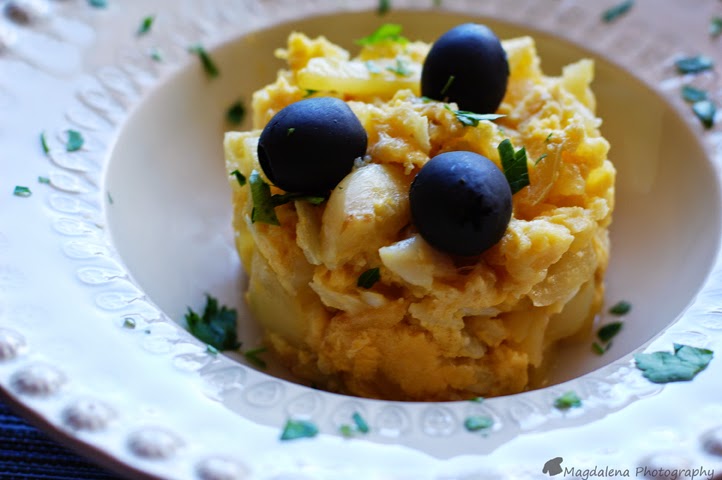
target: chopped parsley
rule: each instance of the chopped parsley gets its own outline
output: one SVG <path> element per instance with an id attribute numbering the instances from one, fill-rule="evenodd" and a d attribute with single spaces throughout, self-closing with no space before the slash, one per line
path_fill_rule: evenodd
<path id="1" fill-rule="evenodd" d="M 317 93 L 318 91 L 319 90 L 306 89 L 303 98 L 307 98 Z"/>
<path id="2" fill-rule="evenodd" d="M 713 60 L 703 55 L 698 55 L 696 56 L 686 57 L 678 59 L 675 63 L 678 72 L 682 74 L 699 73 L 713 68 L 714 64 Z"/>
<path id="3" fill-rule="evenodd" d="M 722 17 L 713 17 L 710 21 L 709 28 L 708 30 L 710 35 L 714 38 L 718 37 L 718 36 L 722 35 Z"/>
<path id="4" fill-rule="evenodd" d="M 553 132 L 550 132 L 546 138 L 545 141 L 545 143 L 549 143 L 551 140 L 553 136 Z"/>
<path id="5" fill-rule="evenodd" d="M 353 437 L 356 433 L 366 434 L 371 430 L 365 420 L 358 412 L 354 412 L 352 417 L 354 424 L 353 426 L 345 424 L 339 427 L 339 431 L 344 438 L 349 438 Z"/>
<path id="6" fill-rule="evenodd" d="M 159 63 L 163 61 L 163 55 L 160 49 L 156 47 L 154 47 L 149 50 L 149 55 L 152 60 L 158 63 Z"/>
<path id="7" fill-rule="evenodd" d="M 484 399 L 483 397 L 475 397 L 469 400 L 469 401 L 473 403 L 483 403 Z"/>
<path id="8" fill-rule="evenodd" d="M 404 44 L 409 40 L 401 35 L 402 30 L 402 26 L 399 24 L 388 23 L 381 26 L 369 36 L 360 39 L 356 41 L 356 44 L 363 46 L 375 45 L 384 42 L 392 42 Z"/>
<path id="9" fill-rule="evenodd" d="M 702 123 L 707 129 L 712 128 L 715 119 L 716 111 L 716 105 L 712 101 L 708 100 L 703 100 L 694 103 L 692 107 L 694 114 L 699 118 Z"/>
<path id="10" fill-rule="evenodd" d="M 380 280 L 380 270 L 377 266 L 377 268 L 368 269 L 359 276 L 357 280 L 357 286 L 363 288 L 368 289 L 372 288 L 374 284 Z"/>
<path id="11" fill-rule="evenodd" d="M 258 172 L 255 170 L 251 173 L 249 181 L 253 203 L 251 218 L 252 223 L 259 222 L 278 226 L 280 223 L 274 211 L 274 205 L 271 194 L 270 187 L 262 178 Z"/>
<path id="12" fill-rule="evenodd" d="M 44 184 L 50 184 L 50 179 L 47 177 L 42 176 L 38 176 L 38 182 Z"/>
<path id="13" fill-rule="evenodd" d="M 206 352 L 211 355 L 215 356 L 219 354 L 220 353 L 219 350 L 211 345 L 207 344 L 209 345 L 206 345 Z"/>
<path id="14" fill-rule="evenodd" d="M 354 436 L 354 431 L 352 427 L 346 424 L 339 426 L 339 431 L 342 436 L 346 438 L 350 438 Z"/>
<path id="15" fill-rule="evenodd" d="M 447 104 L 445 108 L 450 111 L 456 116 L 457 120 L 465 126 L 470 126 L 474 127 L 478 126 L 481 121 L 493 121 L 505 117 L 505 115 L 495 114 L 478 114 L 473 112 L 460 110 L 452 110 Z"/>
<path id="16" fill-rule="evenodd" d="M 237 125 L 241 124 L 245 116 L 246 112 L 245 106 L 243 105 L 242 101 L 238 100 L 229 107 L 226 113 L 226 118 L 228 122 L 232 124 Z"/>
<path id="17" fill-rule="evenodd" d="M 611 342 L 603 346 L 603 345 L 597 342 L 593 342 L 592 347 L 592 351 L 598 355 L 602 355 L 608 351 L 612 344 Z"/>
<path id="18" fill-rule="evenodd" d="M 444 86 L 440 92 L 441 95 L 446 95 L 446 94 L 451 86 L 455 80 L 455 76 L 454 75 L 450 75 L 447 80 L 447 81 Z"/>
<path id="19" fill-rule="evenodd" d="M 548 154 L 546 153 L 542 154 L 534 163 L 535 166 L 539 163 L 544 159 L 547 158 Z"/>
<path id="20" fill-rule="evenodd" d="M 28 197 L 32 195 L 32 194 L 31 190 L 27 187 L 23 186 L 15 186 L 13 193 L 15 196 L 22 197 Z"/>
<path id="21" fill-rule="evenodd" d="M 617 321 L 607 324 L 603 326 L 598 330 L 597 335 L 600 341 L 604 342 L 608 342 L 612 340 L 621 330 L 623 326 L 622 322 Z"/>
<path id="22" fill-rule="evenodd" d="M 107 195 L 108 203 L 112 205 L 114 202 L 113 197 L 112 197 L 110 192 L 107 192 Z"/>
<path id="23" fill-rule="evenodd" d="M 684 85 L 681 90 L 682 96 L 685 101 L 693 103 L 705 100 L 707 100 L 708 96 L 707 92 L 689 85 Z"/>
<path id="24" fill-rule="evenodd" d="M 368 71 L 373 74 L 378 74 L 382 72 L 382 71 L 378 65 L 374 62 L 371 60 L 365 61 L 365 65 Z"/>
<path id="25" fill-rule="evenodd" d="M 44 153 L 47 155 L 50 153 L 50 150 L 46 139 L 45 132 L 40 133 L 40 139 L 41 147 Z"/>
<path id="26" fill-rule="evenodd" d="M 665 352 L 643 353 L 635 354 L 635 363 L 638 369 L 643 370 L 643 376 L 654 383 L 666 383 L 680 381 L 690 381 L 700 372 L 705 369 L 713 357 L 713 351 L 679 344 L 674 344 L 674 353 Z"/>
<path id="27" fill-rule="evenodd" d="M 77 131 L 73 130 L 68 130 L 67 134 L 68 134 L 66 145 L 66 152 L 74 152 L 80 150 L 84 144 L 84 139 L 81 133 Z"/>
<path id="28" fill-rule="evenodd" d="M 207 299 L 203 313 L 200 316 L 189 307 L 185 317 L 188 324 L 189 330 L 195 337 L 219 350 L 234 350 L 240 347 L 240 343 L 237 338 L 237 314 L 236 310 L 225 306 L 219 308 L 217 299 L 209 295 L 206 295 Z"/>
<path id="29" fill-rule="evenodd" d="M 246 177 L 242 174 L 237 169 L 231 172 L 231 173 L 236 179 L 238 183 L 241 187 L 246 185 L 247 181 Z"/>
<path id="30" fill-rule="evenodd" d="M 493 426 L 494 422 L 491 417 L 478 415 L 474 415 L 466 418 L 464 422 L 464 426 L 468 432 L 476 432 L 482 430 L 488 430 Z"/>
<path id="31" fill-rule="evenodd" d="M 292 135 L 295 131 L 295 128 L 293 127 L 289 127 L 291 128 L 288 128 L 287 132 L 287 136 L 288 136 Z"/>
<path id="32" fill-rule="evenodd" d="M 319 432 L 318 428 L 313 422 L 302 420 L 296 420 L 288 419 L 285 425 L 279 440 L 286 441 L 304 438 L 314 438 Z"/>
<path id="33" fill-rule="evenodd" d="M 498 148 L 504 173 L 511 188 L 512 195 L 530 184 L 528 172 L 526 149 L 523 147 L 517 151 L 515 151 L 510 139 L 506 139 L 499 144 Z"/>
<path id="34" fill-rule="evenodd" d="M 379 2 L 377 10 L 378 15 L 382 16 L 386 14 L 390 11 L 391 7 L 391 0 L 379 0 Z"/>
<path id="35" fill-rule="evenodd" d="M 394 66 L 387 67 L 387 70 L 393 73 L 398 76 L 408 77 L 413 73 L 409 69 L 409 64 L 405 61 L 403 59 L 397 58 Z"/>
<path id="36" fill-rule="evenodd" d="M 88 4 L 93 7 L 98 8 L 106 8 L 107 6 L 107 0 L 88 0 Z"/>
<path id="37" fill-rule="evenodd" d="M 137 31 L 137 36 L 142 36 L 150 32 L 151 29 L 155 20 L 155 15 L 150 15 L 143 18 L 143 19 Z"/>
<path id="38" fill-rule="evenodd" d="M 284 194 L 276 194 L 272 195 L 271 200 L 274 208 L 281 205 L 297 200 L 302 201 L 306 201 L 314 205 L 318 205 L 328 199 L 327 197 L 321 196 L 317 196 L 309 195 L 301 193 L 286 193 Z"/>
<path id="39" fill-rule="evenodd" d="M 622 300 L 617 303 L 608 310 L 609 313 L 616 316 L 621 316 L 625 315 L 631 311 L 632 306 L 630 302 Z"/>
<path id="40" fill-rule="evenodd" d="M 123 328 L 130 329 L 135 329 L 137 325 L 135 320 L 131 317 L 125 317 L 123 323 Z"/>
<path id="41" fill-rule="evenodd" d="M 188 47 L 189 54 L 190 53 L 197 55 L 201 61 L 203 67 L 208 76 L 212 78 L 218 77 L 220 74 L 220 72 L 213 60 L 209 54 L 202 45 L 196 44 Z"/>
<path id="42" fill-rule="evenodd" d="M 625 0 L 623 2 L 604 11 L 602 15 L 602 20 L 607 23 L 611 23 L 629 12 L 634 5 L 634 0 Z"/>
<path id="43" fill-rule="evenodd" d="M 258 367 L 263 369 L 267 368 L 267 364 L 265 360 L 258 356 L 261 354 L 267 352 L 267 348 L 263 347 L 257 347 L 259 348 L 252 349 L 244 352 L 244 357 L 251 363 Z"/>
<path id="44" fill-rule="evenodd" d="M 567 410 L 571 408 L 576 408 L 581 406 L 582 402 L 578 395 L 573 391 L 568 391 L 559 397 L 554 401 L 554 407 L 560 410 Z"/>

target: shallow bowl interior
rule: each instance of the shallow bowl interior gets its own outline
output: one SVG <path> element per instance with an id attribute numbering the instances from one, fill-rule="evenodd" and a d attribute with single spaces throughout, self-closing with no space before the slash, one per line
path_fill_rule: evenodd
<path id="1" fill-rule="evenodd" d="M 170 77 L 147 96 L 123 128 L 112 153 L 104 184 L 114 200 L 106 210 L 113 242 L 139 286 L 169 317 L 181 321 L 187 306 L 202 307 L 206 292 L 237 308 L 241 317 L 240 337 L 248 348 L 260 342 L 260 336 L 243 303 L 244 277 L 232 242 L 230 193 L 222 149 L 223 132 L 231 128 L 224 119 L 227 108 L 240 98 L 248 105 L 253 91 L 272 81 L 283 64 L 272 55 L 291 31 L 302 31 L 312 36 L 322 34 L 354 52 L 353 40 L 367 35 L 386 20 L 403 24 L 406 37 L 431 41 L 448 28 L 471 19 L 455 15 L 400 11 L 382 20 L 371 12 L 307 19 L 245 36 L 214 49 L 212 55 L 222 74 L 211 81 L 195 62 Z M 610 155 L 618 171 L 616 211 L 612 228 L 612 255 L 607 277 L 607 305 L 626 299 L 634 306 L 612 348 L 603 356 L 592 355 L 589 343 L 565 346 L 551 374 L 551 384 L 583 375 L 640 348 L 677 318 L 698 292 L 716 255 L 720 233 L 720 202 L 716 175 L 697 137 L 665 100 L 626 71 L 601 58 L 596 58 L 595 90 L 604 133 L 612 145 Z M 546 74 L 558 74 L 563 65 L 594 54 L 551 36 L 484 19 L 503 38 L 534 34 Z M 237 129 L 249 128 L 248 120 Z"/>

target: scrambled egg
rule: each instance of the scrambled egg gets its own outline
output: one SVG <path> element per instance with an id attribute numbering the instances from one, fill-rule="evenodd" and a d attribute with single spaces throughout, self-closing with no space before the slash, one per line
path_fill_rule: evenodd
<path id="1" fill-rule="evenodd" d="M 403 400 L 449 400 L 509 394 L 531 388 L 530 377 L 540 370 L 559 339 L 586 336 L 600 307 L 609 249 L 608 230 L 614 203 L 614 167 L 607 158 L 609 146 L 598 130 L 601 121 L 595 116 L 595 99 L 589 87 L 593 77 L 593 62 L 585 59 L 564 68 L 561 77 L 544 77 L 533 39 L 526 37 L 503 41 L 510 67 L 508 90 L 498 112 L 506 116 L 496 122 L 482 121 L 477 127 L 463 125 L 455 116 L 456 105 L 419 98 L 420 72 L 429 45 L 419 42 L 404 44 L 389 42 L 364 47 L 357 58 L 323 38 L 312 39 L 293 33 L 278 56 L 288 61 L 275 82 L 254 94 L 254 131 L 226 134 L 225 147 L 228 171 L 238 170 L 248 178 L 253 170 L 261 172 L 256 151 L 260 130 L 280 109 L 309 95 L 337 96 L 348 102 L 368 133 L 368 153 L 320 206 L 300 200 L 275 208 L 281 227 L 251 221 L 252 202 L 248 185 L 241 187 L 231 175 L 238 250 L 249 278 L 247 304 L 266 330 L 268 344 L 296 375 L 321 388 L 367 397 Z M 415 231 L 409 212 L 408 188 L 420 167 L 438 153 L 456 150 L 475 151 L 500 165 L 497 145 L 506 138 L 528 151 L 530 184 L 513 196 L 513 216 L 501 241 L 478 258 L 462 260 L 432 249 Z M 362 272 L 379 267 L 381 279 L 369 289 L 356 286 Z M 407 76 L 392 72 L 399 61 L 405 63 Z"/>

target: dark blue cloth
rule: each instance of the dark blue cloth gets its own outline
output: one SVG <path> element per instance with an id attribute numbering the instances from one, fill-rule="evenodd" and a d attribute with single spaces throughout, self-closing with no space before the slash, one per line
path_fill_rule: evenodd
<path id="1" fill-rule="evenodd" d="M 60 480 L 95 479 L 100 480 L 118 480 L 119 477 L 98 467 L 90 461 L 81 457 L 54 441 L 19 417 L 15 415 L 9 407 L 0 401 L 0 479 L 39 480 L 47 479 Z"/>

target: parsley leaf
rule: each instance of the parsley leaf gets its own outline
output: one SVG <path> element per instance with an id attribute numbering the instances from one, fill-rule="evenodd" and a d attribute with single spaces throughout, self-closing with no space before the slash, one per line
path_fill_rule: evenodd
<path id="1" fill-rule="evenodd" d="M 304 200 L 314 205 L 318 205 L 328 199 L 327 197 L 321 196 L 317 196 L 309 195 L 301 193 L 286 193 L 284 194 L 276 194 L 272 195 L 271 200 L 274 207 L 276 207 L 288 203 L 292 201 L 300 200 Z"/>
<path id="2" fill-rule="evenodd" d="M 409 66 L 407 62 L 402 59 L 398 58 L 397 57 L 395 66 L 391 67 L 387 67 L 387 70 L 397 75 L 397 76 L 401 76 L 406 77 L 411 75 L 411 70 L 409 70 Z"/>
<path id="3" fill-rule="evenodd" d="M 229 174 L 235 176 L 236 179 L 238 183 L 241 187 L 246 185 L 247 181 L 246 177 L 238 170 L 237 169 L 233 171 Z"/>
<path id="4" fill-rule="evenodd" d="M 258 367 L 264 369 L 268 367 L 266 361 L 259 357 L 259 355 L 268 351 L 265 347 L 257 347 L 259 348 L 252 349 L 244 352 L 244 357 L 250 362 Z"/>
<path id="5" fill-rule="evenodd" d="M 317 91 L 319 90 L 306 89 L 303 98 L 307 98 L 319 92 Z"/>
<path id="6" fill-rule="evenodd" d="M 698 73 L 714 68 L 714 64 L 713 60 L 703 55 L 698 55 L 696 56 L 686 57 L 679 59 L 674 63 L 679 73 L 683 74 Z"/>
<path id="7" fill-rule="evenodd" d="M 379 0 L 379 2 L 377 10 L 378 15 L 382 16 L 389 12 L 391 8 L 391 0 Z"/>
<path id="8" fill-rule="evenodd" d="M 710 35 L 714 38 L 718 37 L 718 36 L 722 35 L 722 17 L 715 17 L 710 20 L 709 28 L 708 30 Z"/>
<path id="9" fill-rule="evenodd" d="M 162 52 L 159 48 L 155 47 L 154 47 L 150 49 L 148 53 L 151 59 L 156 62 L 159 63 L 163 61 L 163 56 Z"/>
<path id="10" fill-rule="evenodd" d="M 149 15 L 144 18 L 141 23 L 137 31 L 137 36 L 142 36 L 150 32 L 153 25 L 155 19 L 155 15 Z"/>
<path id="11" fill-rule="evenodd" d="M 32 194 L 31 190 L 27 187 L 23 186 L 15 186 L 13 193 L 15 196 L 22 197 L 28 197 L 32 195 Z"/>
<path id="12" fill-rule="evenodd" d="M 602 16 L 602 20 L 607 23 L 611 23 L 629 12 L 634 5 L 634 0 L 626 0 L 619 4 L 610 8 L 603 12 Z"/>
<path id="13" fill-rule="evenodd" d="M 125 317 L 123 323 L 123 328 L 130 329 L 135 329 L 137 325 L 136 321 L 134 318 L 130 317 Z"/>
<path id="14" fill-rule="evenodd" d="M 288 419 L 285 425 L 280 440 L 285 441 L 303 438 L 311 438 L 316 436 L 319 432 L 318 428 L 313 422 L 302 420 L 294 420 Z"/>
<path id="15" fill-rule="evenodd" d="M 708 100 L 702 100 L 694 103 L 692 107 L 695 114 L 700 120 L 704 126 L 708 129 L 712 127 L 714 123 L 716 112 L 716 105 L 712 101 Z"/>
<path id="16" fill-rule="evenodd" d="M 475 432 L 481 430 L 486 430 L 492 427 L 494 423 L 492 417 L 477 415 L 466 417 L 464 422 L 464 426 L 468 432 Z"/>
<path id="17" fill-rule="evenodd" d="M 514 148 L 509 139 L 506 139 L 499 144 L 498 148 L 504 173 L 511 188 L 512 195 L 530 184 L 528 172 L 526 151 L 524 147 L 515 152 Z"/>
<path id="18" fill-rule="evenodd" d="M 185 317 L 188 324 L 189 330 L 195 337 L 219 350 L 233 350 L 239 348 L 241 344 L 238 342 L 236 329 L 237 325 L 237 314 L 236 310 L 223 306 L 219 308 L 217 299 L 209 295 L 206 295 L 207 299 L 205 307 L 201 317 L 189 307 Z"/>
<path id="19" fill-rule="evenodd" d="M 370 289 L 374 284 L 380 280 L 380 270 L 378 267 L 367 270 L 360 275 L 357 280 L 357 286 L 363 288 Z"/>
<path id="20" fill-rule="evenodd" d="M 545 153 L 541 155 L 540 156 L 534 163 L 535 167 L 539 163 L 544 159 L 547 158 L 548 154 L 546 153 Z"/>
<path id="21" fill-rule="evenodd" d="M 713 353 L 711 350 L 682 345 L 674 343 L 674 355 L 668 352 L 640 353 L 634 356 L 637 368 L 643 371 L 643 376 L 654 383 L 666 383 L 680 381 L 690 381 L 701 371 L 705 369 L 713 357 Z"/>
<path id="22" fill-rule="evenodd" d="M 40 140 L 42 149 L 47 156 L 50 152 L 49 146 L 48 146 L 45 134 L 45 132 L 42 132 L 40 136 Z"/>
<path id="23" fill-rule="evenodd" d="M 623 326 L 622 322 L 616 321 L 603 326 L 599 329 L 597 333 L 597 337 L 603 342 L 608 342 L 616 336 L 621 330 Z"/>
<path id="24" fill-rule="evenodd" d="M 599 343 L 597 342 L 593 342 L 592 347 L 593 352 L 597 354 L 598 355 L 602 355 L 608 351 L 611 346 L 611 342 L 603 346 Z"/>
<path id="25" fill-rule="evenodd" d="M 52 183 L 48 177 L 41 176 L 38 176 L 37 180 L 38 180 L 39 183 L 48 184 Z"/>
<path id="26" fill-rule="evenodd" d="M 683 99 L 688 102 L 693 102 L 691 103 L 707 100 L 708 96 L 707 91 L 699 89 L 689 85 L 683 86 L 681 91 Z"/>
<path id="27" fill-rule="evenodd" d="M 98 8 L 106 8 L 107 6 L 107 0 L 88 0 L 88 4 L 93 7 Z"/>
<path id="28" fill-rule="evenodd" d="M 274 203 L 271 196 L 270 187 L 262 178 L 255 169 L 251 174 L 249 179 L 253 204 L 251 219 L 252 223 L 260 222 L 278 226 L 281 225 L 274 211 Z"/>
<path id="29" fill-rule="evenodd" d="M 616 316 L 621 316 L 625 315 L 631 311 L 632 305 L 627 301 L 622 300 L 617 303 L 609 309 L 609 313 Z"/>
<path id="30" fill-rule="evenodd" d="M 84 139 L 81 133 L 77 131 L 73 130 L 68 130 L 68 135 L 66 145 L 66 152 L 74 152 L 80 150 L 84 144 Z"/>
<path id="31" fill-rule="evenodd" d="M 399 24 L 388 23 L 381 26 L 369 36 L 360 39 L 355 42 L 357 45 L 366 46 L 378 44 L 384 42 L 394 42 L 404 44 L 409 41 L 405 37 L 401 36 L 402 26 Z"/>
<path id="32" fill-rule="evenodd" d="M 573 391 L 568 391 L 556 399 L 554 403 L 554 407 L 560 410 L 567 410 L 571 408 L 576 408 L 581 406 L 582 402 L 578 395 Z"/>
<path id="33" fill-rule="evenodd" d="M 371 430 L 370 429 L 367 423 L 363 418 L 358 412 L 353 412 L 355 413 L 351 416 L 355 424 L 357 430 L 362 433 L 367 433 Z"/>
<path id="34" fill-rule="evenodd" d="M 226 118 L 229 123 L 237 125 L 241 124 L 245 116 L 246 112 L 245 107 L 242 102 L 243 101 L 238 100 L 230 106 L 226 113 Z"/>
<path id="35" fill-rule="evenodd" d="M 208 76 L 212 78 L 218 77 L 220 74 L 220 72 L 213 60 L 203 46 L 199 44 L 196 44 L 188 47 L 189 54 L 190 53 L 197 55 L 201 61 L 203 67 Z"/>
<path id="36" fill-rule="evenodd" d="M 493 121 L 505 117 L 505 115 L 495 114 L 478 114 L 473 112 L 460 110 L 452 110 L 447 104 L 445 108 L 453 113 L 459 121 L 465 126 L 470 126 L 477 127 L 481 121 Z"/>

